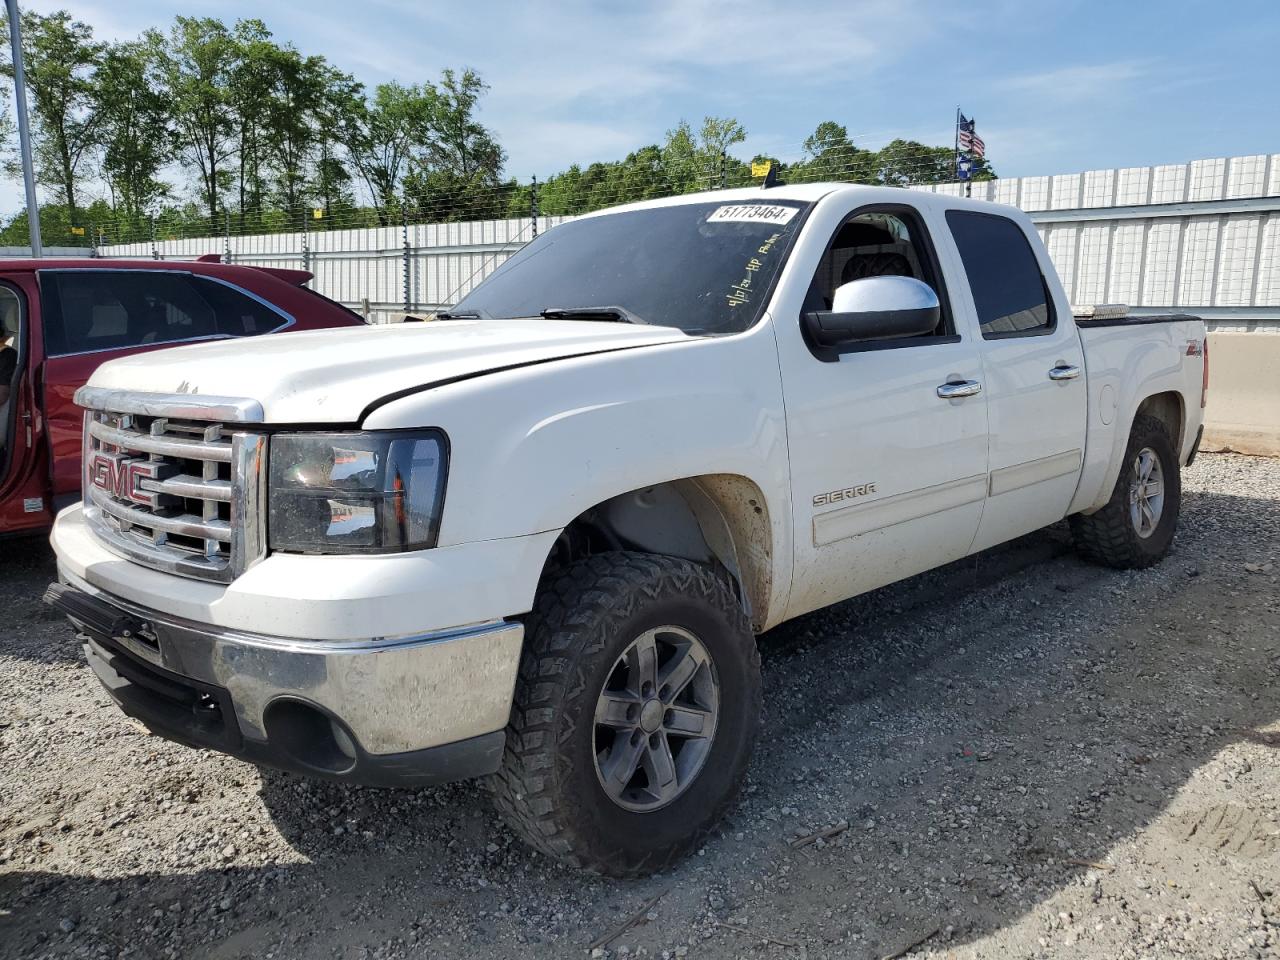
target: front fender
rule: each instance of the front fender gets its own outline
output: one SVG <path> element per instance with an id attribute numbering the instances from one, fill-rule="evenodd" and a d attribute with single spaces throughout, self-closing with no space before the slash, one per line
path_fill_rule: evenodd
<path id="1" fill-rule="evenodd" d="M 789 478 L 784 411 L 773 333 L 767 321 L 742 334 L 634 348 L 498 372 L 398 399 L 376 409 L 363 424 L 368 430 L 437 426 L 448 434 L 451 453 L 439 545 L 532 534 L 561 529 L 590 507 L 623 493 L 662 482 L 714 474 L 734 474 L 749 478 L 761 491 L 772 527 L 775 563 L 786 563 L 785 575 L 775 569 L 774 584 L 790 585 Z"/>

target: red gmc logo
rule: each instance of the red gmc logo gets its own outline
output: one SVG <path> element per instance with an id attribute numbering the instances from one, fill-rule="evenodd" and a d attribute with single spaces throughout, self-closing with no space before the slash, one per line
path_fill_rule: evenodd
<path id="1" fill-rule="evenodd" d="M 139 479 L 160 479 L 161 468 L 167 465 L 153 461 L 128 457 L 123 454 L 99 451 L 94 454 L 89 467 L 89 480 L 91 484 L 118 499 L 127 500 L 153 508 L 159 505 L 160 494 L 140 489 Z"/>

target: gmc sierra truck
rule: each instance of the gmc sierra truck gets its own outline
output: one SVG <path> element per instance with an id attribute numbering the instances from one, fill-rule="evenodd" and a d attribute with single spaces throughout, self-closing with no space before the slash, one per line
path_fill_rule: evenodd
<path id="1" fill-rule="evenodd" d="M 1206 382 L 1205 327 L 1196 317 L 1074 316 L 1032 223 L 1017 209 L 918 192 L 835 183 L 685 195 L 607 210 L 559 225 L 525 246 L 435 322 L 182 347 L 104 364 L 77 396 L 84 415 L 84 501 L 61 512 L 52 533 L 60 577 L 47 596 L 81 632 L 89 664 L 121 707 L 164 737 L 281 769 L 373 785 L 418 785 L 490 775 L 500 811 L 536 849 L 587 869 L 624 877 L 663 868 L 707 833 L 731 801 L 748 765 L 763 706 L 756 635 L 784 621 L 1068 518 L 1081 552 L 1112 567 L 1146 567 L 1168 552 L 1179 514 L 1181 468 L 1197 454 Z"/>

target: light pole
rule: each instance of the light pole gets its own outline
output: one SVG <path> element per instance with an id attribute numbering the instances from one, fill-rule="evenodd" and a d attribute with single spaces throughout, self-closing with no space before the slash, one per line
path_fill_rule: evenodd
<path id="1" fill-rule="evenodd" d="M 42 257 L 42 247 L 38 206 L 36 196 L 25 88 L 25 78 L 21 42 L 20 21 L 17 0 L 6 0 L 14 72 L 16 113 L 19 133 L 21 162 L 23 169 L 29 226 L 30 243 L 33 257 Z"/>

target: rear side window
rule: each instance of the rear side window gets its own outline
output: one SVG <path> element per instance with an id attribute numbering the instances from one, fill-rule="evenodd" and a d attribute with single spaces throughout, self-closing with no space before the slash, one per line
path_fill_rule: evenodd
<path id="1" fill-rule="evenodd" d="M 1049 333 L 1054 328 L 1054 317 L 1044 278 L 1034 252 L 1020 226 L 1013 221 L 999 215 L 953 210 L 947 212 L 946 218 L 962 260 L 977 312 L 983 337 L 988 339 Z"/>
<path id="2" fill-rule="evenodd" d="M 231 336 L 253 336 L 279 328 L 287 319 L 267 304 L 223 283 L 203 277 L 190 277 L 202 297 L 212 307 L 219 333 Z"/>
<path id="3" fill-rule="evenodd" d="M 265 304 L 224 284 L 190 274 L 149 271 L 84 270 L 80 271 L 41 271 L 40 278 L 47 354 L 53 356 L 119 349 L 213 337 L 253 335 L 281 327 L 288 320 Z"/>

